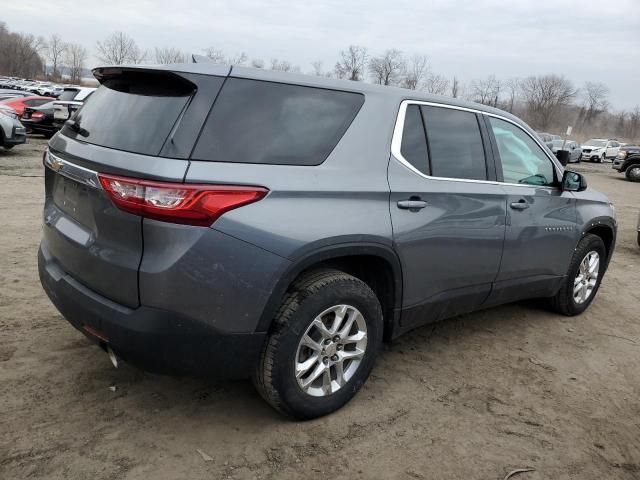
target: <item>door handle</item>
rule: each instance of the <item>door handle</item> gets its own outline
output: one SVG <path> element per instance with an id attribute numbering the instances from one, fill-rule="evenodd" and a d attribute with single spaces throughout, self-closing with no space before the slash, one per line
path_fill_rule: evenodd
<path id="1" fill-rule="evenodd" d="M 397 206 L 401 209 L 414 210 L 419 210 L 427 206 L 427 202 L 419 199 L 413 199 L 406 200 L 401 200 L 397 202 Z"/>
<path id="2" fill-rule="evenodd" d="M 522 199 L 517 202 L 512 202 L 510 205 L 511 208 L 517 210 L 523 210 L 528 209 L 530 205 L 523 199 Z"/>

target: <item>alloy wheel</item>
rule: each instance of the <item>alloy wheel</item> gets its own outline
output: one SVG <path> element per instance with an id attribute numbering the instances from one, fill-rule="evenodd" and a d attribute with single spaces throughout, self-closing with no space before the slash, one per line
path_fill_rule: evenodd
<path id="1" fill-rule="evenodd" d="M 574 280 L 573 299 L 578 304 L 582 304 L 588 300 L 594 292 L 598 279 L 600 264 L 600 255 L 595 251 L 589 251 L 580 264 L 577 275 Z"/>
<path id="2" fill-rule="evenodd" d="M 295 358 L 295 374 L 298 384 L 303 391 L 311 396 L 322 397 L 330 395 L 342 388 L 353 376 L 361 363 L 367 347 L 367 328 L 365 319 L 358 309 L 352 306 L 343 304 L 331 307 L 319 314 L 311 323 L 300 339 Z"/>
<path id="3" fill-rule="evenodd" d="M 632 166 L 634 167 L 630 167 L 627 174 L 630 180 L 635 181 L 640 181 L 640 167 L 636 166 Z"/>

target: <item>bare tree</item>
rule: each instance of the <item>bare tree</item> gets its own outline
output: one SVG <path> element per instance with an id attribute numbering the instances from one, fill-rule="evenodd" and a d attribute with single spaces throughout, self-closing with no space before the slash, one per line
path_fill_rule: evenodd
<path id="1" fill-rule="evenodd" d="M 81 82 L 82 74 L 88 54 L 86 49 L 81 44 L 73 43 L 68 43 L 66 49 L 65 58 L 69 73 L 71 83 L 79 84 Z"/>
<path id="2" fill-rule="evenodd" d="M 524 79 L 521 83 L 521 87 L 522 95 L 527 107 L 527 115 L 534 126 L 543 130 L 548 129 L 555 114 L 557 114 L 561 108 L 567 106 L 575 97 L 577 92 L 572 83 L 564 77 L 553 74 L 541 76 L 531 76 Z"/>
<path id="3" fill-rule="evenodd" d="M 282 71 L 287 72 L 291 71 L 293 67 L 289 61 L 283 60 L 281 61 L 276 58 L 272 58 L 270 62 L 270 66 L 271 70 Z"/>
<path id="4" fill-rule="evenodd" d="M 160 64 L 164 64 L 185 63 L 187 60 L 187 55 L 180 51 L 179 49 L 165 46 L 161 48 L 156 47 L 154 55 L 156 63 Z"/>
<path id="5" fill-rule="evenodd" d="M 507 92 L 508 97 L 507 100 L 506 109 L 511 113 L 513 113 L 514 105 L 520 89 L 520 79 L 516 78 L 510 78 L 504 83 L 504 87 Z"/>
<path id="6" fill-rule="evenodd" d="M 51 77 L 56 80 L 60 78 L 60 74 L 59 67 L 66 49 L 66 45 L 60 36 L 56 34 L 52 34 L 47 42 L 46 53 L 47 58 L 51 61 L 52 70 Z"/>
<path id="7" fill-rule="evenodd" d="M 340 51 L 340 58 L 335 66 L 335 72 L 337 77 L 343 79 L 347 79 L 355 81 L 360 81 L 364 79 L 365 67 L 368 56 L 366 48 L 358 45 L 350 45 L 347 50 Z"/>
<path id="8" fill-rule="evenodd" d="M 628 138 L 640 141 L 640 106 L 636 106 L 632 112 L 630 112 L 629 117 L 627 124 L 626 135 Z"/>
<path id="9" fill-rule="evenodd" d="M 4 23 L 0 21 L 0 74 L 23 77 L 33 77 L 42 72 L 45 65 L 40 56 L 40 52 L 44 50 L 45 40 L 41 37 L 37 37 L 30 35 L 15 33 L 10 32 Z"/>
<path id="10" fill-rule="evenodd" d="M 429 93 L 434 94 L 441 95 L 445 95 L 447 91 L 449 86 L 449 81 L 443 76 L 435 73 L 431 73 L 427 76 L 423 89 Z"/>
<path id="11" fill-rule="evenodd" d="M 375 83 L 383 85 L 393 85 L 398 84 L 404 75 L 406 70 L 406 62 L 401 52 L 396 49 L 389 49 L 379 56 L 370 59 L 368 66 Z"/>
<path id="12" fill-rule="evenodd" d="M 493 75 L 491 75 L 485 79 L 472 81 L 471 86 L 471 95 L 473 100 L 484 105 L 497 106 L 500 92 L 502 87 L 501 82 Z"/>
<path id="13" fill-rule="evenodd" d="M 244 52 L 240 52 L 240 53 L 234 56 L 228 58 L 227 63 L 231 65 L 243 66 L 247 64 L 248 60 L 248 55 Z"/>
<path id="14" fill-rule="evenodd" d="M 608 106 L 608 98 L 610 91 L 606 85 L 600 82 L 590 82 L 586 82 L 582 91 L 583 103 L 584 107 L 583 126 L 590 124 L 597 116 L 607 110 Z"/>
<path id="15" fill-rule="evenodd" d="M 460 86 L 459 81 L 456 76 L 454 76 L 452 81 L 451 88 L 451 97 L 456 98 L 460 95 Z"/>
<path id="16" fill-rule="evenodd" d="M 317 60 L 312 63 L 313 70 L 313 74 L 317 76 L 324 76 L 323 69 L 323 63 L 321 60 Z"/>
<path id="17" fill-rule="evenodd" d="M 263 60 L 261 59 L 255 58 L 257 59 L 252 59 L 251 64 L 252 67 L 255 68 L 260 68 L 260 69 L 264 68 L 265 64 Z"/>
<path id="18" fill-rule="evenodd" d="M 217 63 L 224 64 L 226 61 L 226 57 L 223 51 L 214 47 L 208 47 L 203 50 L 206 56 L 211 59 L 213 63 Z"/>
<path id="19" fill-rule="evenodd" d="M 97 55 L 100 61 L 107 64 L 116 65 L 120 65 L 128 63 L 137 64 L 144 62 L 147 55 L 146 51 L 140 49 L 134 39 L 122 32 L 115 32 L 109 36 L 102 42 L 98 41 L 96 45 Z"/>
<path id="20" fill-rule="evenodd" d="M 413 55 L 411 58 L 407 66 L 404 78 L 402 83 L 403 87 L 414 90 L 419 89 L 429 72 L 429 66 L 428 57 L 424 55 Z"/>

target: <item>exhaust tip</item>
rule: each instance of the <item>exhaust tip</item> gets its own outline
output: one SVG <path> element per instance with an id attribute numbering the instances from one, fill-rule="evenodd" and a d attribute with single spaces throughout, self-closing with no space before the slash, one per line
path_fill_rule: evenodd
<path id="1" fill-rule="evenodd" d="M 110 347 L 111 346 L 107 346 L 107 352 L 110 360 L 114 368 L 118 368 L 118 361 L 117 357 L 113 351 Z"/>

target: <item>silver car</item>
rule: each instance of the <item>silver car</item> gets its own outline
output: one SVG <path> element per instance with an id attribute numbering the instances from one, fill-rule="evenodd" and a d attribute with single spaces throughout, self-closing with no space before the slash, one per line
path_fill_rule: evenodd
<path id="1" fill-rule="evenodd" d="M 557 155 L 558 151 L 565 150 L 569 152 L 569 163 L 577 163 L 581 161 L 582 157 L 582 148 L 577 142 L 570 140 L 554 139 L 552 142 L 552 152 Z"/>
<path id="2" fill-rule="evenodd" d="M 0 146 L 4 147 L 7 151 L 18 144 L 26 143 L 26 130 L 19 120 L 17 113 L 12 108 L 0 106 Z"/>

